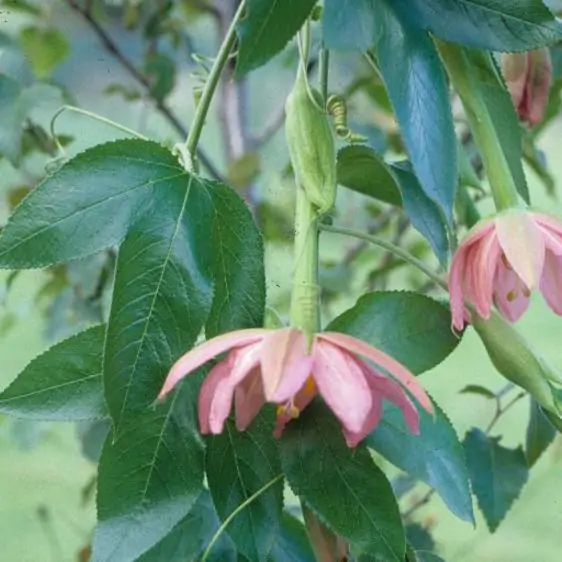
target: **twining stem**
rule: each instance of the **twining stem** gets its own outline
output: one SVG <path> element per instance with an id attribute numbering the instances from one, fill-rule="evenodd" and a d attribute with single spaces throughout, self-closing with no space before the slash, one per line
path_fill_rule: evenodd
<path id="1" fill-rule="evenodd" d="M 225 35 L 206 82 L 199 101 L 191 128 L 187 137 L 185 144 L 182 148 L 178 147 L 181 154 L 188 157 L 188 163 L 191 162 L 195 163 L 196 154 L 198 145 L 208 112 L 222 73 L 227 62 L 236 39 L 236 26 L 244 11 L 246 2 L 242 0 L 239 5 L 237 10 Z"/>
<path id="2" fill-rule="evenodd" d="M 279 474 L 267 483 L 256 492 L 239 505 L 224 521 L 217 530 L 211 539 L 201 558 L 201 562 L 205 562 L 207 559 L 213 547 L 225 531 L 227 527 L 235 517 L 249 505 L 274 485 L 283 480 L 284 476 L 283 474 Z"/>
<path id="3" fill-rule="evenodd" d="M 365 233 L 352 229 L 340 227 L 324 224 L 320 224 L 320 230 L 326 231 L 353 237 L 360 239 L 382 248 L 388 251 L 417 268 L 432 280 L 436 284 L 448 292 L 448 286 L 447 281 L 432 271 L 421 261 L 416 258 L 408 252 L 397 246 L 379 237 Z"/>
<path id="4" fill-rule="evenodd" d="M 516 184 L 508 163 L 491 114 L 485 100 L 477 74 L 477 70 L 467 56 L 462 47 L 439 41 L 435 41 L 450 78 L 452 84 L 463 104 L 468 122 L 481 156 L 491 187 L 495 204 L 498 211 L 521 205 Z M 497 72 L 488 53 L 482 53 L 479 61 L 483 66 L 482 70 L 492 75 Z"/>
<path id="5" fill-rule="evenodd" d="M 116 122 L 92 112 L 75 106 L 68 105 L 64 105 L 55 112 L 50 122 L 50 133 L 58 149 L 62 153 L 64 153 L 64 149 L 58 140 L 58 138 L 55 132 L 55 123 L 60 115 L 67 111 L 68 111 L 83 115 L 98 121 L 114 128 L 137 138 L 144 140 L 148 140 L 148 138 L 136 131 Z"/>
<path id="6" fill-rule="evenodd" d="M 318 220 L 316 208 L 308 199 L 304 190 L 297 185 L 295 227 L 293 287 L 291 299 L 291 321 L 293 325 L 301 330 L 311 338 L 313 334 L 320 330 L 318 270 Z"/>

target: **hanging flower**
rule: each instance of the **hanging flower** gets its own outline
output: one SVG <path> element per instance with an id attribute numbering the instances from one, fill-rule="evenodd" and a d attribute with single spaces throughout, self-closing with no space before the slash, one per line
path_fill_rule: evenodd
<path id="1" fill-rule="evenodd" d="M 462 329 L 466 312 L 463 306 L 463 298 L 473 304 L 479 316 L 489 319 L 493 301 L 504 316 L 513 322 L 519 319 L 528 307 L 531 291 L 538 288 L 552 310 L 562 316 L 562 225 L 554 219 L 545 215 L 516 209 L 512 209 L 492 219 L 480 222 L 461 243 L 453 259 L 449 280 L 449 286 L 453 325 L 457 329 Z"/>
<path id="2" fill-rule="evenodd" d="M 552 64 L 548 47 L 538 50 L 521 53 L 505 53 L 502 58 L 502 70 L 515 107 L 521 121 L 527 122 L 532 127 L 541 122 L 547 106 L 552 78 Z"/>
<path id="3" fill-rule="evenodd" d="M 169 373 L 159 397 L 164 397 L 181 379 L 219 354 L 228 351 L 228 355 L 211 369 L 201 388 L 198 407 L 199 423 L 202 434 L 221 433 L 234 401 L 237 427 L 241 432 L 248 427 L 266 401 L 278 404 L 278 415 L 275 436 L 279 436 L 287 423 L 298 416 L 316 395 L 320 394 L 342 424 L 348 446 L 355 446 L 376 427 L 381 417 L 383 400 L 390 400 L 402 410 L 406 423 L 413 433 L 419 432 L 419 414 L 406 389 L 428 411 L 433 411 L 432 403 L 415 377 L 401 364 L 386 354 L 362 341 L 344 334 L 328 332 L 315 334 L 310 353 L 305 334 L 295 328 L 284 328 L 279 330 L 251 329 L 232 332 L 212 339 L 188 352 L 178 360 Z"/>

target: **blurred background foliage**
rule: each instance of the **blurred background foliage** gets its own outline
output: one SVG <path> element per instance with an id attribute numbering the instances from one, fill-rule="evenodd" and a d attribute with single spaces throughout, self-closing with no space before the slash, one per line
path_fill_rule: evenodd
<path id="1" fill-rule="evenodd" d="M 0 0 L 0 225 L 29 190 L 67 158 L 95 144 L 128 135 L 104 123 L 68 109 L 51 120 L 66 103 L 118 122 L 171 147 L 185 132 L 212 59 L 235 5 L 231 0 Z M 0 418 L 0 540 L 3 561 L 12 562 L 86 561 L 95 518 L 93 469 L 107 428 L 101 423 L 72 426 Z M 207 174 L 222 176 L 250 202 L 266 239 L 270 323 L 286 317 L 290 290 L 293 182 L 282 130 L 284 101 L 292 83 L 297 46 L 291 45 L 272 62 L 243 81 L 232 80 L 233 64 L 228 69 L 203 136 L 203 167 Z M 562 441 L 557 440 L 537 462 L 520 499 L 495 534 L 490 534 L 480 516 L 476 529 L 454 518 L 435 496 L 425 503 L 425 488 L 402 479 L 390 465 L 409 524 L 409 538 L 418 548 L 434 549 L 449 562 L 517 562 L 559 560 L 559 532 L 562 527 Z M 52 344 L 106 318 L 115 254 L 111 251 L 47 270 L 0 273 L 0 387 L 8 384 L 30 359 Z M 431 293 L 435 287 L 384 251 L 325 234 L 322 246 L 322 283 L 325 323 L 354 302 L 361 291 L 387 288 L 410 288 Z M 459 393 L 468 384 L 480 384 L 496 393 L 502 386 L 479 341 L 469 332 L 457 351 L 436 369 L 423 375 L 423 382 L 450 417 L 460 437 L 472 426 L 486 427 L 494 415 L 494 401 L 477 394 Z M 376 152 L 401 160 L 404 151 L 384 88 L 360 56 L 333 55 L 329 89 L 347 98 L 350 130 L 365 137 Z M 562 49 L 552 48 L 555 76 L 547 119 L 526 137 L 525 160 L 535 206 L 562 214 L 556 190 L 562 176 L 562 162 L 558 157 L 562 124 L 555 119 L 562 102 Z M 439 268 L 427 245 L 398 207 L 340 189 L 337 223 L 383 235 Z M 559 339 L 560 323 L 538 298 L 520 328 L 555 365 L 562 367 Z M 514 448 L 523 442 L 529 416 L 529 402 L 520 399 L 494 427 L 493 434 L 503 436 L 502 443 Z M 480 166 L 471 141 L 459 117 L 463 151 L 478 171 Z M 486 189 L 477 193 L 482 211 L 491 209 Z M 554 9 L 562 9 L 562 2 L 549 2 Z"/>

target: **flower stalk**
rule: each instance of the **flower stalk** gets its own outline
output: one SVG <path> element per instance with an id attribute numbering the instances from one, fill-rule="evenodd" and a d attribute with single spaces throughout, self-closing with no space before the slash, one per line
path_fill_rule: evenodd
<path id="1" fill-rule="evenodd" d="M 465 51 L 459 46 L 437 41 L 437 46 L 453 86 L 460 98 L 464 107 L 469 125 L 482 158 L 492 191 L 495 205 L 498 211 L 521 206 L 521 202 L 514 178 L 512 174 L 492 117 L 484 98 L 477 72 L 485 72 L 493 76 L 497 71 L 489 54 L 481 53 L 479 60 L 482 68 L 477 70 L 466 55 Z"/>

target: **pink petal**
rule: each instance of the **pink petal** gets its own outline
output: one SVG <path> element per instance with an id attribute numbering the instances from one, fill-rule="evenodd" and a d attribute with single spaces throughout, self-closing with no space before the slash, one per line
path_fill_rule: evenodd
<path id="1" fill-rule="evenodd" d="M 372 405 L 369 413 L 360 431 L 356 432 L 350 432 L 344 426 L 343 431 L 347 445 L 352 448 L 357 446 L 366 436 L 370 434 L 379 423 L 382 415 L 383 404 L 382 397 L 376 394 L 372 394 Z"/>
<path id="2" fill-rule="evenodd" d="M 533 218 L 540 228 L 545 241 L 546 249 L 549 250 L 558 256 L 562 256 L 562 225 L 555 219 L 551 217 L 537 213 L 533 213 Z"/>
<path id="3" fill-rule="evenodd" d="M 329 343 L 323 339 L 316 339 L 314 346 L 314 357 L 313 376 L 320 394 L 331 409 L 349 432 L 355 433 L 360 431 L 370 411 L 372 404 L 371 394 L 363 373 L 351 356 L 336 346 Z"/>
<path id="4" fill-rule="evenodd" d="M 470 267 L 473 274 L 471 287 L 473 292 L 473 302 L 476 306 L 478 314 L 484 318 L 489 318 L 491 312 L 494 277 L 497 262 L 501 254 L 501 250 L 495 233 L 490 233 L 490 235 L 482 239 L 475 248 L 474 256 L 468 256 L 466 260 L 473 260 Z"/>
<path id="5" fill-rule="evenodd" d="M 513 269 L 530 290 L 537 288 L 539 284 L 545 257 L 545 240 L 540 229 L 533 219 L 532 214 L 522 210 L 514 210 L 508 211 L 495 219 L 496 231 L 500 245 L 509 263 Z"/>
<path id="6" fill-rule="evenodd" d="M 234 396 L 236 415 L 236 426 L 239 431 L 243 431 L 247 429 L 264 404 L 265 400 L 259 369 L 255 369 L 236 387 Z"/>
<path id="7" fill-rule="evenodd" d="M 513 322 L 517 321 L 521 317 L 528 307 L 530 303 L 530 293 L 516 273 L 505 265 L 502 260 L 499 260 L 496 271 L 494 289 L 494 300 L 496 305 L 504 317 Z"/>
<path id="8" fill-rule="evenodd" d="M 330 332 L 324 332 L 317 335 L 317 340 L 323 340 L 328 341 L 339 347 L 352 353 L 357 354 L 369 359 L 389 373 L 393 377 L 403 384 L 425 409 L 432 414 L 433 406 L 431 401 L 421 385 L 414 375 L 405 367 L 393 358 L 385 353 L 358 339 L 342 333 Z"/>
<path id="9" fill-rule="evenodd" d="M 232 332 L 213 338 L 202 344 L 195 347 L 178 359 L 169 372 L 163 386 L 158 398 L 163 398 L 181 379 L 201 366 L 217 355 L 235 347 L 248 345 L 258 341 L 271 331 L 266 329 L 246 329 Z"/>
<path id="10" fill-rule="evenodd" d="M 293 328 L 284 328 L 270 333 L 264 339 L 260 358 L 262 379 L 265 396 L 268 401 L 283 402 L 289 399 L 303 386 L 310 374 L 313 361 L 312 356 L 308 353 L 306 339 L 302 332 Z"/>
<path id="11" fill-rule="evenodd" d="M 555 255 L 551 252 L 547 251 L 540 286 L 543 296 L 551 309 L 558 315 L 562 315 L 562 258 Z"/>
<path id="12" fill-rule="evenodd" d="M 210 422 L 210 417 L 211 407 L 217 387 L 228 378 L 232 365 L 228 358 L 213 367 L 207 375 L 201 387 L 198 399 L 198 412 L 199 424 L 201 433 L 206 434 L 211 433 Z M 228 416 L 228 411 L 226 415 Z"/>
<path id="13" fill-rule="evenodd" d="M 449 284 L 450 301 L 453 327 L 457 330 L 462 330 L 464 326 L 464 318 L 463 287 L 462 278 L 464 274 L 464 270 L 466 265 L 467 247 L 462 245 L 454 255 L 450 272 L 448 286 Z"/>

